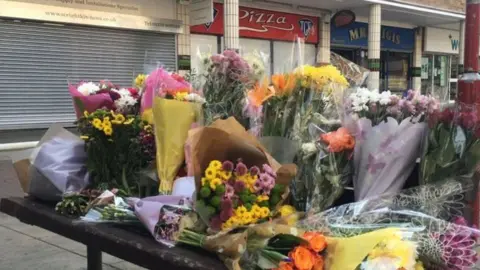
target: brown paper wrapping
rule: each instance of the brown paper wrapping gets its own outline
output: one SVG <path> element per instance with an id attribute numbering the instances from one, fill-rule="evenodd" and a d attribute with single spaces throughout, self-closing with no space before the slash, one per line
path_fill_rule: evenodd
<path id="1" fill-rule="evenodd" d="M 295 175 L 297 171 L 296 165 L 292 164 L 282 165 L 277 162 L 273 157 L 268 154 L 257 138 L 245 130 L 243 126 L 232 117 L 225 120 L 218 120 L 207 127 L 200 127 L 189 132 L 189 142 L 191 142 L 191 161 L 195 179 L 197 190 L 199 190 L 201 183 L 201 179 L 205 170 L 213 159 L 222 161 L 229 160 L 233 162 L 240 158 L 248 167 L 255 166 L 261 166 L 268 163 L 277 174 L 276 183 L 285 185 L 287 189 L 283 197 L 285 200 L 288 195 L 288 186 Z"/>

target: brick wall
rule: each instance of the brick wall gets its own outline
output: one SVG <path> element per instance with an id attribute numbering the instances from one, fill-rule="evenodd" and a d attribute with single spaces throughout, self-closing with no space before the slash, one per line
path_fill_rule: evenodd
<path id="1" fill-rule="evenodd" d="M 401 0 L 397 2 L 403 2 L 415 5 L 427 6 L 439 9 L 451 11 L 456 12 L 464 12 L 466 3 L 466 0 Z"/>

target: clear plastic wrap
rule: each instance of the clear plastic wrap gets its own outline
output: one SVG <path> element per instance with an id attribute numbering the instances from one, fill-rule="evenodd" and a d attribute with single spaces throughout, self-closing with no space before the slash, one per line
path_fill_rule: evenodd
<path id="1" fill-rule="evenodd" d="M 333 237 L 352 237 L 389 228 L 399 229 L 407 239 L 416 243 L 419 257 L 426 269 L 473 269 L 477 259 L 477 254 L 476 250 L 479 231 L 468 227 L 464 219 L 455 216 L 461 213 L 463 206 L 463 194 L 472 187 L 472 182 L 462 182 L 452 179 L 445 182 L 432 185 L 423 186 L 405 191 L 399 194 L 390 194 L 342 206 L 318 213 L 309 213 L 308 217 L 300 222 L 299 226 L 305 229 L 319 231 Z M 442 219 L 451 220 L 451 223 Z"/>
<path id="2" fill-rule="evenodd" d="M 331 52 L 331 58 L 330 56 L 331 64 L 334 66 L 346 77 L 352 87 L 361 87 L 364 85 L 365 81 L 368 76 L 370 72 L 369 70 L 358 65 L 348 60 L 333 52 Z"/>
<path id="3" fill-rule="evenodd" d="M 430 116 L 428 136 L 424 147 L 420 170 L 420 179 L 421 183 L 430 183 L 442 180 L 449 177 L 462 175 L 468 177 L 472 177 L 480 160 L 480 124 L 476 105 L 467 105 L 459 103 L 451 108 L 446 108 L 440 113 Z"/>

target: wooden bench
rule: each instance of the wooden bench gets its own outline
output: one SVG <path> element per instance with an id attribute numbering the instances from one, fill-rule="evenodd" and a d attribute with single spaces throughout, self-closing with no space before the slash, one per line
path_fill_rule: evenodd
<path id="1" fill-rule="evenodd" d="M 91 223 L 81 222 L 57 214 L 54 210 L 54 206 L 28 198 L 13 197 L 0 200 L 0 211 L 18 219 L 24 223 L 39 227 L 86 245 L 87 251 L 88 270 L 97 270 L 102 269 L 102 251 L 106 253 L 145 268 L 152 269 L 166 270 L 170 269 L 221 270 L 226 269 L 223 263 L 213 255 L 200 249 L 193 249 L 185 247 L 177 247 L 169 248 L 155 241 L 146 229 L 139 227 L 135 230 L 126 229 L 123 225 L 117 225 L 101 223 Z"/>

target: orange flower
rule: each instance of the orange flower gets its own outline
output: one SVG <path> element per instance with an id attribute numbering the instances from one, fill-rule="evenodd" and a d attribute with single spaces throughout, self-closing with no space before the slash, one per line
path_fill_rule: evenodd
<path id="1" fill-rule="evenodd" d="M 260 107 L 263 103 L 273 96 L 274 96 L 274 91 L 270 86 L 269 88 L 268 83 L 265 79 L 264 81 L 261 85 L 257 83 L 254 87 L 253 89 L 249 90 L 248 94 L 248 98 L 251 103 L 256 107 Z"/>
<path id="2" fill-rule="evenodd" d="M 303 239 L 307 240 L 309 243 L 312 250 L 318 253 L 323 251 L 326 247 L 327 245 L 325 237 L 322 234 L 313 232 L 305 232 L 303 236 Z"/>
<path id="3" fill-rule="evenodd" d="M 301 246 L 297 246 L 292 252 L 290 252 L 289 256 L 294 262 L 295 267 L 299 270 L 311 270 L 314 266 L 316 262 L 315 254 L 309 249 L 305 247 Z"/>
<path id="4" fill-rule="evenodd" d="M 316 259 L 315 266 L 314 264 L 313 270 L 323 270 L 324 268 L 324 260 L 322 256 L 318 255 L 315 259 Z"/>
<path id="5" fill-rule="evenodd" d="M 294 267 L 292 263 L 288 262 L 280 262 L 279 267 L 274 270 L 294 270 Z"/>
<path id="6" fill-rule="evenodd" d="M 294 88 L 296 83 L 296 79 L 295 75 L 291 74 L 274 74 L 276 75 L 272 75 L 271 80 L 275 90 L 275 95 L 278 96 L 283 96 L 289 94 L 291 94 Z"/>
<path id="7" fill-rule="evenodd" d="M 353 136 L 349 133 L 347 129 L 342 127 L 335 131 L 324 134 L 321 135 L 321 139 L 324 143 L 328 144 L 328 148 L 330 152 L 335 153 L 341 152 L 347 150 L 352 150 L 355 146 L 355 140 Z"/>

